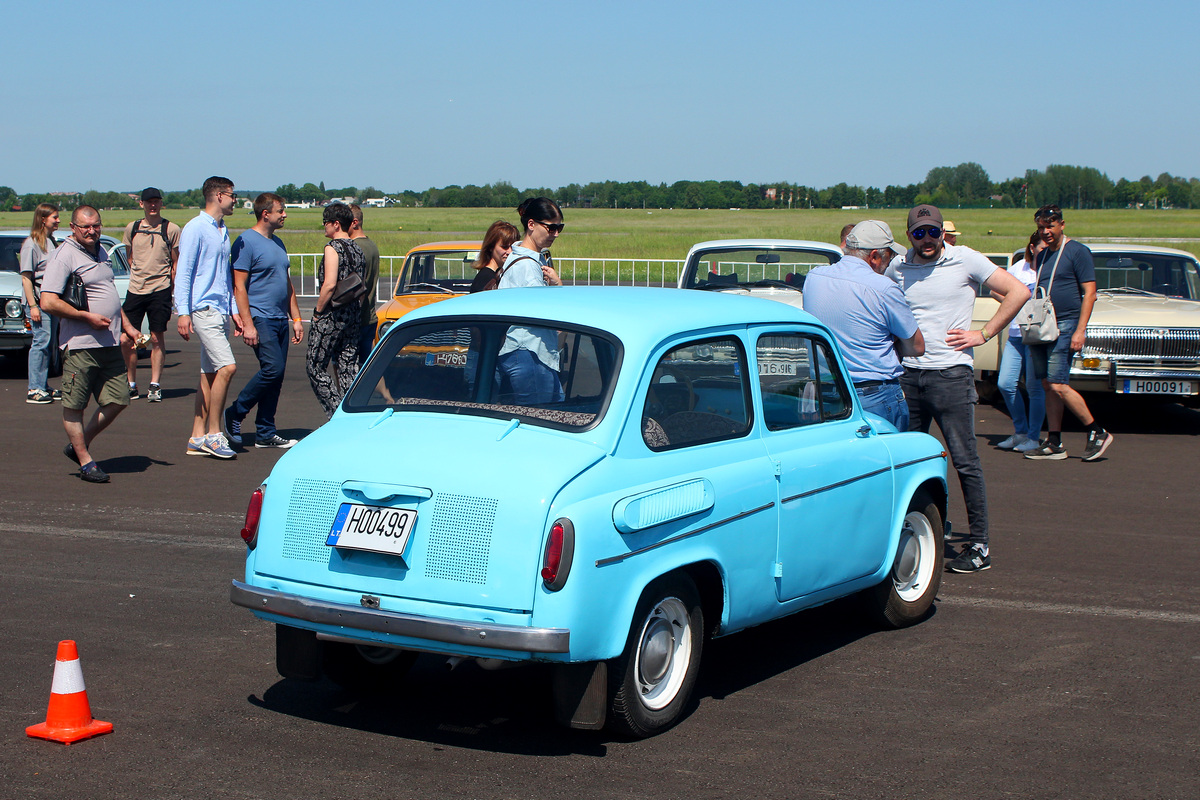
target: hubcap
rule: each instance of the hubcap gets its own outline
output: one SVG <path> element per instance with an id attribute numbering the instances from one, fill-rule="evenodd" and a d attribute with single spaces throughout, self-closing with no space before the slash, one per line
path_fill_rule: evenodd
<path id="1" fill-rule="evenodd" d="M 677 696 L 690 664 L 692 630 L 687 608 L 678 598 L 667 598 L 657 605 L 646 620 L 639 638 L 634 673 L 637 680 L 639 695 L 644 705 L 653 710 L 663 709 Z"/>
<path id="2" fill-rule="evenodd" d="M 906 602 L 913 602 L 921 596 L 929 585 L 937 561 L 935 557 L 937 544 L 937 539 L 929 522 L 925 515 L 915 511 L 910 511 L 905 518 L 898 549 L 892 572 L 892 579 L 899 597 Z"/>

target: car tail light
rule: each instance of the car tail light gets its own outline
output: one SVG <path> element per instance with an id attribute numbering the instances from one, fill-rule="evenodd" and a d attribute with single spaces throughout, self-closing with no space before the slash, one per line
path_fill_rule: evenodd
<path id="1" fill-rule="evenodd" d="M 263 487 L 259 486 L 252 494 L 247 508 L 244 525 L 240 533 L 241 537 L 250 549 L 255 549 L 264 496 Z"/>
<path id="2" fill-rule="evenodd" d="M 564 517 L 554 521 L 547 538 L 541 574 L 545 587 L 551 591 L 558 591 L 564 586 L 569 574 L 573 559 L 575 534 L 572 522 Z"/>

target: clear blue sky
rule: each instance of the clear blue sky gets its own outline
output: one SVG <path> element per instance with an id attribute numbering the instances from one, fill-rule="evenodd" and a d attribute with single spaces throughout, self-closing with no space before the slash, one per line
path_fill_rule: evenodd
<path id="1" fill-rule="evenodd" d="M 213 173 L 227 176 L 243 189 L 268 189 L 290 182 L 399 190 L 508 181 L 519 188 L 560 186 L 597 180 L 796 182 L 821 188 L 840 181 L 875 186 L 919 182 L 931 167 L 976 161 L 997 181 L 1056 163 L 1097 167 L 1114 180 L 1166 173 L 1200 178 L 1200 78 L 1195 54 L 1200 8 L 1196 2 L 731 2 L 510 2 L 359 0 L 339 14 L 337 2 L 66 2 L 7 6 L 0 132 L 0 183 L 18 191 L 192 189 Z"/>

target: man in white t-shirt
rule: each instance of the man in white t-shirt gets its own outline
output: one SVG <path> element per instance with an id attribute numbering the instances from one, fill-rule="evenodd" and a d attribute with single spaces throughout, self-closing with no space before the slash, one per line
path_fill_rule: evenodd
<path id="1" fill-rule="evenodd" d="M 974 572 L 990 568 L 986 490 L 976 444 L 974 409 L 978 399 L 974 385 L 973 348 L 1002 333 L 1030 295 L 1028 289 L 1007 272 L 970 247 L 944 245 L 942 212 L 930 205 L 919 205 L 909 212 L 907 229 L 912 249 L 892 262 L 886 273 L 900 284 L 926 342 L 924 356 L 903 358 L 904 374 L 900 380 L 910 412 L 910 430 L 928 432 L 933 421 L 938 423 L 960 481 L 968 515 L 969 537 L 960 554 L 947 565 L 953 572 Z M 975 298 L 981 283 L 1004 297 L 995 315 L 979 330 L 970 330 Z"/>

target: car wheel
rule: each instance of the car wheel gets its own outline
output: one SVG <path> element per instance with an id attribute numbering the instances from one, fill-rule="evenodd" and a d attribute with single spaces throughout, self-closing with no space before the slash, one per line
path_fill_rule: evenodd
<path id="1" fill-rule="evenodd" d="M 401 649 L 325 641 L 322 645 L 322 667 L 326 676 L 344 689 L 361 694 L 377 694 L 395 689 L 417 658 L 417 653 Z"/>
<path id="2" fill-rule="evenodd" d="M 638 603 L 624 653 L 612 663 L 609 673 L 609 726 L 620 732 L 640 738 L 651 736 L 671 727 L 682 717 L 698 675 L 704 634 L 703 615 L 694 582 L 682 574 L 658 579 L 650 585 Z"/>
<path id="3" fill-rule="evenodd" d="M 927 616 L 942 581 L 943 541 L 943 525 L 939 509 L 923 489 L 914 495 L 905 517 L 892 567 L 887 578 L 867 592 L 867 597 L 872 611 L 882 625 L 898 628 L 914 624 Z"/>

